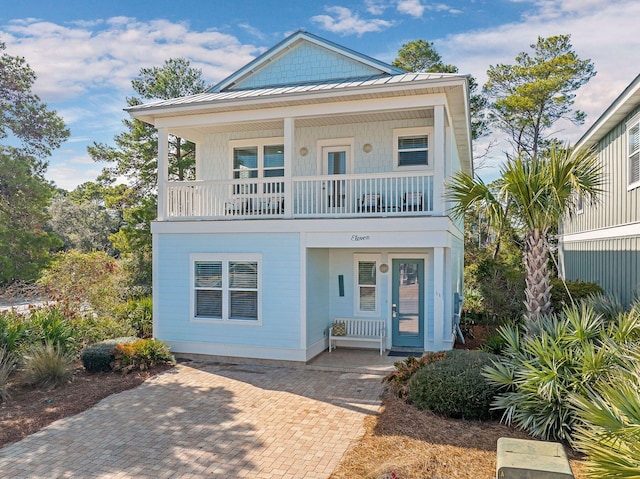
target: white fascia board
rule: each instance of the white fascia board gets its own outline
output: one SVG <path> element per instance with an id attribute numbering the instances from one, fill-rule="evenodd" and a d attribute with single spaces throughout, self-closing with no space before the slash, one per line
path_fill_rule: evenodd
<path id="1" fill-rule="evenodd" d="M 152 222 L 151 229 L 153 235 L 162 234 L 246 234 L 275 233 L 304 234 L 307 238 L 314 237 L 310 242 L 327 241 L 331 238 L 334 246 L 342 244 L 354 247 L 400 247 L 405 245 L 405 241 L 401 239 L 403 235 L 411 235 L 411 243 L 405 246 L 436 246 L 449 247 L 453 237 L 460 239 L 460 232 L 454 223 L 447 217 L 395 217 L 397 218 L 335 219 L 256 220 L 228 221 L 174 221 Z M 359 237 L 370 236 L 369 240 L 352 239 L 354 235 Z"/>
<path id="2" fill-rule="evenodd" d="M 252 109 L 177 116 L 155 119 L 156 128 L 165 127 L 172 128 L 179 127 L 200 126 L 281 119 L 287 117 L 295 118 L 314 117 L 328 115 L 350 114 L 393 110 L 412 109 L 421 109 L 438 105 L 446 105 L 446 94 L 436 94 L 414 95 L 402 97 L 368 99 L 358 100 L 336 101 L 324 103 L 316 103 L 291 106 Z"/>
<path id="3" fill-rule="evenodd" d="M 620 238 L 625 237 L 636 236 L 640 237 L 640 222 L 636 222 L 623 225 L 595 230 L 588 231 L 563 235 L 559 237 L 559 240 L 564 243 L 595 240 Z"/>

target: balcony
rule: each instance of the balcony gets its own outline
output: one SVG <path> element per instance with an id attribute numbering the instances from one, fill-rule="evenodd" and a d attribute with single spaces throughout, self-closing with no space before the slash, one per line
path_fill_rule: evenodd
<path id="1" fill-rule="evenodd" d="M 164 215 L 159 215 L 161 220 L 207 219 L 216 220 L 283 218 L 362 217 L 428 215 L 438 214 L 442 207 L 441 203 L 434 205 L 434 198 L 439 197 L 434 192 L 434 172 L 412 172 L 406 173 L 360 174 L 283 178 L 239 179 L 220 181 L 167 182 Z"/>

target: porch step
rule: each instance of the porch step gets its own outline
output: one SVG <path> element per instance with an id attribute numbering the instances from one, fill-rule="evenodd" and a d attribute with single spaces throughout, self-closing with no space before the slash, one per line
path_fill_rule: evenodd
<path id="1" fill-rule="evenodd" d="M 311 360 L 305 365 L 305 369 L 321 371 L 325 371 L 347 373 L 355 373 L 385 376 L 394 370 L 394 363 L 401 359 L 396 357 L 388 357 L 385 352 L 381 357 L 378 350 L 368 349 L 339 348 L 331 352 L 325 351 Z"/>

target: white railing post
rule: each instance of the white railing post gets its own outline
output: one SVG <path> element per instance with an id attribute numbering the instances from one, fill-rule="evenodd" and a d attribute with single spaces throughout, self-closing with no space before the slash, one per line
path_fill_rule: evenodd
<path id="1" fill-rule="evenodd" d="M 433 210 L 434 214 L 442 214 L 444 207 L 444 185 L 446 164 L 445 151 L 445 117 L 443 105 L 436 105 L 434 108 L 434 138 L 432 151 L 434 173 Z"/>
<path id="2" fill-rule="evenodd" d="M 162 221 L 166 219 L 167 199 L 168 163 L 168 129 L 163 127 L 158 129 L 158 138 L 157 177 L 157 220 Z"/>

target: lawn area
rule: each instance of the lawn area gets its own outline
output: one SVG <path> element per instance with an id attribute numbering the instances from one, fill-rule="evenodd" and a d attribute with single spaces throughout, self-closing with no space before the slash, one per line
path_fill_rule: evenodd
<path id="1" fill-rule="evenodd" d="M 362 439 L 350 449 L 332 475 L 330 479 L 397 479 L 447 479 L 451 478 L 474 479 L 495 478 L 497 438 L 504 437 L 532 439 L 524 433 L 496 422 L 467 421 L 443 418 L 427 411 L 418 410 L 387 391 L 383 397 L 383 408 L 379 416 L 366 418 L 366 432 Z M 579 457 L 569 449 L 565 448 L 570 456 L 570 463 L 576 479 L 585 479 Z"/>

